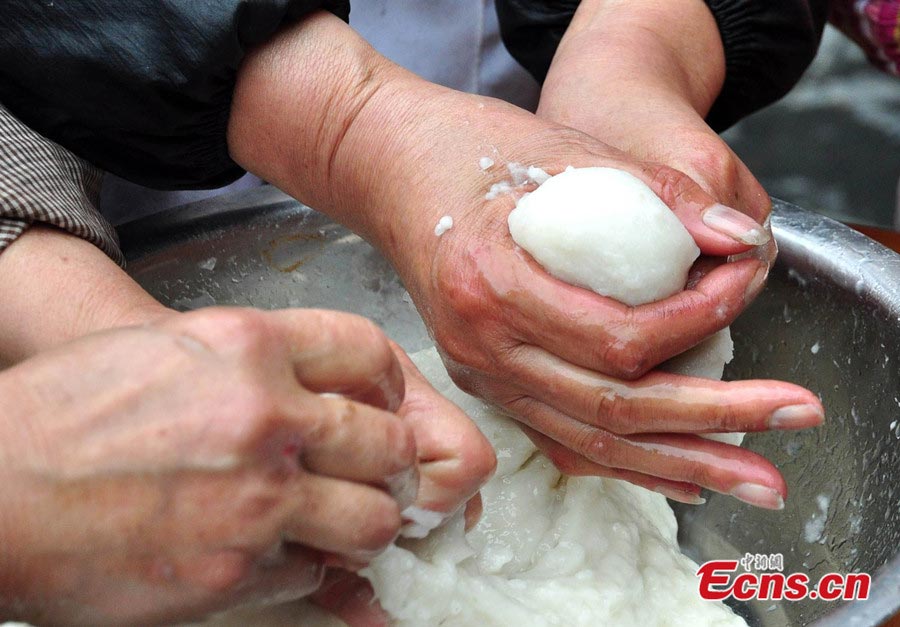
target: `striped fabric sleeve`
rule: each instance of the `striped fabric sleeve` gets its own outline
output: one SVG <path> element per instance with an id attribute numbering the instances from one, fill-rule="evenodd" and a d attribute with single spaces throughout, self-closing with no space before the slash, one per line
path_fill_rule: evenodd
<path id="1" fill-rule="evenodd" d="M 29 129 L 0 104 L 0 254 L 35 222 L 53 226 L 92 243 L 121 265 L 125 262 L 114 229 L 97 210 L 102 171 Z"/>

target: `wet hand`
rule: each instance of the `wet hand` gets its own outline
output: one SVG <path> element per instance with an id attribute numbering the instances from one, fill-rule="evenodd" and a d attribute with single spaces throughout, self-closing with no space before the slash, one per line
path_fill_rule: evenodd
<path id="1" fill-rule="evenodd" d="M 148 325 L 100 333 L 38 355 L 0 374 L 2 507 L 3 574 L 0 593 L 7 615 L 31 621 L 107 624 L 184 621 L 245 602 L 286 600 L 310 593 L 322 582 L 323 563 L 333 559 L 367 561 L 394 539 L 402 523 L 400 512 L 416 500 L 417 482 L 415 437 L 410 426 L 395 414 L 404 399 L 403 372 L 385 336 L 367 320 L 346 314 L 307 310 L 270 311 L 211 309 L 170 316 Z"/>

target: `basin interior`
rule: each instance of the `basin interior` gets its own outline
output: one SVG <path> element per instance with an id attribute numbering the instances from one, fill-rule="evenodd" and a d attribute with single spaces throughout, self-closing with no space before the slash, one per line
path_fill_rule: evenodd
<path id="1" fill-rule="evenodd" d="M 734 325 L 735 359 L 726 372 L 726 379 L 768 378 L 792 381 L 819 393 L 828 413 L 825 427 L 808 431 L 748 435 L 746 446 L 770 458 L 787 477 L 790 496 L 782 512 L 766 512 L 714 494 L 703 507 L 676 507 L 683 550 L 699 561 L 739 557 L 746 553 L 783 554 L 785 572 L 807 572 L 814 581 L 828 572 L 879 571 L 877 610 L 854 624 L 873 625 L 900 607 L 900 302 L 876 284 L 881 272 L 900 277 L 900 259 L 895 267 L 878 266 L 880 253 L 843 226 L 776 201 L 775 232 L 782 250 L 765 291 Z M 254 306 L 263 308 L 322 307 L 355 312 L 373 319 L 410 353 L 428 347 L 432 343 L 406 291 L 388 263 L 364 241 L 317 213 L 271 189 L 263 188 L 201 203 L 136 222 L 121 232 L 131 274 L 161 301 L 182 310 L 214 305 Z M 809 600 L 800 602 L 755 602 L 735 607 L 753 625 L 808 625 L 823 617 L 848 616 L 857 610 L 831 602 Z M 840 267 L 842 253 L 859 267 Z M 853 254 L 859 246 L 865 249 L 865 258 Z"/>

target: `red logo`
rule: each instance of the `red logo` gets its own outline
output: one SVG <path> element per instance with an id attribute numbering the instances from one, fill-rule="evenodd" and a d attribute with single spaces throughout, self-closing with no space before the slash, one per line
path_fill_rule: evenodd
<path id="1" fill-rule="evenodd" d="M 719 601 L 731 598 L 741 601 L 747 601 L 753 599 L 778 601 L 783 600 L 796 601 L 808 598 L 828 601 L 845 600 L 864 600 L 868 598 L 871 585 L 871 576 L 866 573 L 829 573 L 821 577 L 818 582 L 812 583 L 808 575 L 801 573 L 786 574 L 782 572 L 743 572 L 737 573 L 739 560 L 712 560 L 703 564 L 698 570 L 700 596 L 705 599 Z"/>

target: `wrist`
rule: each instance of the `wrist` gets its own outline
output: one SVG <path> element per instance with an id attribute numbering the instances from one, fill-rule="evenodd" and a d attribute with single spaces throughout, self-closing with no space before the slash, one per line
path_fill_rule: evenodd
<path id="1" fill-rule="evenodd" d="M 545 83 L 541 106 L 544 111 L 579 107 L 578 101 L 568 95 L 579 91 L 579 84 L 594 86 L 588 95 L 592 96 L 589 109 L 601 100 L 620 101 L 623 95 L 641 98 L 642 86 L 671 100 L 686 103 L 702 116 L 706 114 L 720 92 L 725 76 L 724 50 L 714 17 L 703 0 L 678 0 L 662 3 L 651 0 L 631 0 L 627 3 L 608 0 L 585 0 L 580 6 L 560 45 Z M 580 92 L 589 91 L 582 85 Z"/>
<path id="2" fill-rule="evenodd" d="M 0 256 L 0 301 L 5 304 L 0 310 L 0 362 L 15 363 L 49 348 L 102 329 L 137 323 L 161 314 L 166 309 L 149 295 L 117 265 L 95 246 L 74 236 L 52 228 L 32 226 Z"/>
<path id="3" fill-rule="evenodd" d="M 239 72 L 234 94 L 228 130 L 228 144 L 232 156 L 240 165 L 312 207 L 332 216 L 347 199 L 354 201 L 362 198 L 365 191 L 365 171 L 336 171 L 336 162 L 357 117 L 385 81 L 385 70 L 390 64 L 378 54 L 346 24 L 331 14 L 319 12 L 284 30 L 248 55 Z M 368 145 L 360 156 L 371 164 L 378 157 Z"/>
<path id="4" fill-rule="evenodd" d="M 426 82 L 380 56 L 349 27 L 332 16 L 318 14 L 285 31 L 251 55 L 240 70 L 229 127 L 229 145 L 233 156 L 239 163 L 281 189 L 345 225 L 380 248 L 399 268 L 404 255 L 418 255 L 434 244 L 434 224 L 450 209 L 435 200 L 454 196 L 450 187 L 461 178 L 480 183 L 467 192 L 482 199 L 492 181 L 478 169 L 478 159 L 490 153 L 491 111 L 520 111 L 498 102 L 461 93 Z M 466 167 L 472 176 L 460 175 Z"/>

